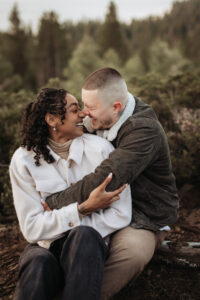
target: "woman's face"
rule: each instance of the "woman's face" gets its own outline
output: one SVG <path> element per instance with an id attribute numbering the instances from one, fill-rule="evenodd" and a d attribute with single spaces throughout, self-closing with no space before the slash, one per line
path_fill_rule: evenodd
<path id="1" fill-rule="evenodd" d="M 81 136 L 83 133 L 83 125 L 82 121 L 85 116 L 85 115 L 80 109 L 78 102 L 75 97 L 70 94 L 67 94 L 66 99 L 67 102 L 66 107 L 65 119 L 62 122 L 60 116 L 59 117 L 56 126 L 56 130 L 55 132 L 59 141 L 60 140 L 66 141 Z"/>

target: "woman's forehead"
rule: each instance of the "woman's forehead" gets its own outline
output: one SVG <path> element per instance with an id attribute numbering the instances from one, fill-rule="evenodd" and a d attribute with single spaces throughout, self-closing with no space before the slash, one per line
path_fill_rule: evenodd
<path id="1" fill-rule="evenodd" d="M 68 106 L 73 103 L 76 104 L 78 104 L 78 102 L 76 98 L 72 95 L 71 94 L 67 94 L 66 98 L 67 102 L 67 106 Z"/>

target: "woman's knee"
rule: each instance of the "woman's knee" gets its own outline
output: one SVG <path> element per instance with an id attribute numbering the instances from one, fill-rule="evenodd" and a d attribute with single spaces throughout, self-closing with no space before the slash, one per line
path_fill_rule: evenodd
<path id="1" fill-rule="evenodd" d="M 94 228 L 87 226 L 78 226 L 72 230 L 71 231 L 68 237 L 74 239 L 80 240 L 83 243 L 92 243 L 90 242 L 97 243 L 102 243 L 103 241 L 102 237 L 101 236 Z"/>
<path id="2" fill-rule="evenodd" d="M 27 270 L 28 270 L 34 273 L 35 270 L 38 274 L 38 272 L 44 269 L 51 269 L 55 267 L 57 267 L 57 261 L 51 252 L 46 249 L 43 248 L 38 246 L 34 247 L 35 246 L 31 247 L 23 253 L 21 258 L 20 259 L 20 271 Z"/>
<path id="3" fill-rule="evenodd" d="M 86 226 L 79 226 L 71 230 L 71 231 L 66 242 L 67 249 L 68 247 L 73 248 L 75 247 L 76 249 L 80 248 L 82 249 L 81 253 L 85 256 L 92 255 L 99 253 L 99 251 L 103 253 L 106 252 L 106 248 L 107 248 L 103 239 L 99 233 L 94 229 L 92 227 Z"/>

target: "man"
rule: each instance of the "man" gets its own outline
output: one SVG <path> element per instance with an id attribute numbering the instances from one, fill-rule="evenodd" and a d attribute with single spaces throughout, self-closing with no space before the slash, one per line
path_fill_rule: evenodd
<path id="1" fill-rule="evenodd" d="M 108 299 L 128 283 L 131 279 L 135 279 L 141 272 L 146 264 L 150 261 L 157 246 L 162 232 L 169 229 L 169 225 L 174 223 L 177 219 L 178 199 L 174 177 L 172 170 L 168 145 L 165 133 L 152 108 L 130 94 L 124 80 L 116 70 L 109 68 L 103 68 L 93 73 L 85 80 L 82 90 L 82 100 L 84 104 L 84 112 L 91 120 L 85 122 L 88 131 L 95 130 L 97 134 L 112 142 L 116 149 L 110 154 L 108 159 L 104 160 L 96 170 L 68 189 L 52 196 L 46 201 L 51 208 L 62 207 L 75 200 L 80 203 L 80 210 L 82 214 L 87 214 L 87 208 L 84 203 L 91 191 L 102 182 L 108 173 L 113 172 L 113 180 L 108 186 L 108 190 L 113 190 L 125 183 L 131 184 L 133 211 L 131 226 L 117 232 L 113 236 L 110 248 L 110 256 L 105 265 L 104 278 L 102 290 L 102 299 Z"/>

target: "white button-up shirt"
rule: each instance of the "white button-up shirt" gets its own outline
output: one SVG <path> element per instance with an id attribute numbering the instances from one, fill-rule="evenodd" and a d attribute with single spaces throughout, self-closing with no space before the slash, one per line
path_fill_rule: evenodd
<path id="1" fill-rule="evenodd" d="M 13 193 L 14 203 L 21 230 L 28 242 L 33 243 L 37 242 L 42 246 L 48 248 L 51 242 L 61 236 L 65 232 L 77 226 L 84 225 L 90 226 L 97 230 L 103 238 L 107 236 L 113 232 L 126 226 L 130 223 L 132 215 L 131 194 L 129 185 L 120 195 L 120 200 L 113 202 L 110 208 L 91 213 L 91 215 L 85 216 L 80 220 L 78 212 L 76 198 L 73 203 L 60 209 L 55 209 L 51 211 L 44 211 L 43 207 L 41 203 L 41 199 L 45 200 L 46 197 L 53 193 L 61 191 L 67 188 L 72 184 L 83 178 L 86 175 L 94 171 L 97 166 L 105 159 L 108 158 L 110 152 L 114 150 L 112 144 L 100 137 L 88 134 L 82 136 L 74 139 L 70 147 L 69 155 L 67 160 L 63 159 L 50 149 L 50 152 L 55 159 L 54 163 L 48 164 L 42 157 L 40 160 L 41 165 L 39 167 L 35 165 L 34 152 L 21 147 L 16 150 L 12 158 L 10 166 L 10 175 Z"/>

